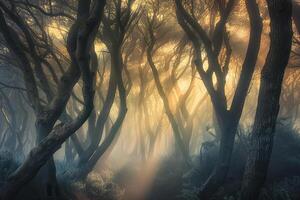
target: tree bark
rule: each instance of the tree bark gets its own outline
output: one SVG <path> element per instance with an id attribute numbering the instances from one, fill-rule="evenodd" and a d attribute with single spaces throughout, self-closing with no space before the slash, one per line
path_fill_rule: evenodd
<path id="1" fill-rule="evenodd" d="M 46 164 L 45 165 L 41 167 L 35 178 L 39 184 L 38 187 L 40 191 L 39 191 L 41 198 L 47 200 L 51 198 L 52 199 L 56 199 L 60 196 L 59 192 L 57 179 L 56 176 L 56 168 L 53 156 L 46 162 Z M 36 122 L 37 142 L 36 141 L 37 146 L 42 140 L 46 138 L 46 137 L 51 131 L 53 127 L 51 125 L 47 124 L 43 124 L 43 125 L 39 124 L 39 119 L 37 119 Z"/>
<path id="2" fill-rule="evenodd" d="M 54 152 L 58 150 L 65 140 L 73 134 L 86 120 L 90 114 L 93 108 L 94 88 L 95 69 L 90 69 L 90 55 L 89 57 L 91 46 L 94 41 L 96 33 L 99 27 L 103 11 L 106 1 L 97 0 L 95 4 L 94 8 L 91 12 L 87 8 L 83 14 L 81 8 L 78 9 L 78 18 L 77 20 L 70 30 L 68 48 L 72 61 L 73 67 L 70 68 L 69 73 L 64 74 L 57 94 L 49 106 L 46 110 L 41 109 L 38 101 L 37 104 L 37 108 L 38 120 L 37 127 L 40 132 L 48 135 L 34 148 L 33 148 L 23 164 L 11 175 L 9 177 L 3 188 L 1 188 L 0 199 L 3 200 L 10 200 L 14 198 L 20 189 L 36 175 L 43 165 L 44 165 L 50 160 Z M 66 104 L 70 96 L 73 87 L 80 77 L 80 73 L 83 81 L 82 94 L 83 92 L 84 105 L 83 109 L 76 119 L 69 123 L 64 125 L 58 125 L 52 130 L 53 125 L 64 110 Z M 8 44 L 13 51 L 22 58 L 22 51 L 20 55 L 20 48 L 16 46 L 10 35 L 4 32 L 2 32 Z M 0 9 L 0 25 L 10 32 L 13 33 L 6 23 L 3 15 Z M 38 98 L 38 94 L 34 94 L 32 98 Z M 90 1 L 79 1 L 82 3 L 87 3 Z M 26 57 L 23 61 L 27 61 Z"/>
<path id="3" fill-rule="evenodd" d="M 300 33 L 300 4 L 299 0 L 294 0 L 292 1 L 293 5 L 293 20 L 295 25 L 299 35 Z"/>
<path id="4" fill-rule="evenodd" d="M 266 178 L 273 145 L 273 141 L 277 117 L 280 107 L 279 103 L 282 81 L 284 76 L 284 72 L 288 62 L 291 49 L 292 39 L 292 22 L 291 18 L 292 12 L 292 4 L 291 0 L 267 0 L 268 8 L 271 22 L 270 23 L 271 30 L 270 35 L 270 48 L 267 56 L 266 61 L 261 73 L 261 80 L 258 100 L 258 104 L 250 143 L 250 147 L 246 164 L 242 186 L 241 199 L 244 200 L 249 200 L 258 199 L 259 194 Z"/>

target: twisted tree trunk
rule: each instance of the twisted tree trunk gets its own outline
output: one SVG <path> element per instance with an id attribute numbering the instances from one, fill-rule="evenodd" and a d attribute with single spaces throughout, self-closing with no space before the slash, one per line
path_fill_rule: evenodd
<path id="1" fill-rule="evenodd" d="M 217 24 L 214 32 L 212 42 L 205 30 L 185 9 L 181 0 L 175 0 L 177 18 L 179 23 L 191 41 L 194 47 L 195 65 L 211 98 L 216 115 L 217 121 L 220 128 L 221 136 L 220 146 L 217 164 L 215 168 L 201 189 L 198 198 L 207 199 L 223 184 L 226 179 L 229 169 L 236 131 L 243 109 L 245 101 L 256 63 L 259 51 L 262 28 L 262 22 L 260 16 L 259 9 L 256 0 L 245 0 L 250 23 L 250 33 L 249 42 L 241 73 L 230 109 L 228 109 L 228 104 L 225 92 L 226 77 L 230 63 L 231 50 L 226 32 L 226 22 L 236 1 L 228 1 L 226 8 L 226 12 L 222 14 L 220 20 Z M 223 43 L 225 44 L 227 56 L 223 67 L 219 62 L 219 54 Z M 202 46 L 204 47 L 208 60 L 210 70 L 204 70 L 202 55 Z M 217 90 L 212 83 L 212 72 L 214 71 L 217 78 Z"/>
<path id="2" fill-rule="evenodd" d="M 34 107 L 37 114 L 38 123 L 36 125 L 42 137 L 45 136 L 37 146 L 31 150 L 29 155 L 24 162 L 14 173 L 10 175 L 5 185 L 1 188 L 0 195 L 0 200 L 10 200 L 14 198 L 23 186 L 35 177 L 39 170 L 50 160 L 52 156 L 71 135 L 82 126 L 90 114 L 93 108 L 95 71 L 90 68 L 90 51 L 91 47 L 94 42 L 95 36 L 100 24 L 101 18 L 106 1 L 97 0 L 94 7 L 90 13 L 90 1 L 81 0 L 78 4 L 78 18 L 71 28 L 68 39 L 68 49 L 72 62 L 72 66 L 63 76 L 56 95 L 51 102 L 47 109 L 42 108 L 39 102 L 39 98 L 30 65 L 26 56 L 19 45 L 20 41 L 16 33 L 6 22 L 4 15 L 0 8 L 0 25 L 2 29 L 2 33 L 9 47 L 18 57 L 18 58 L 25 63 L 21 63 L 26 81 L 26 87 L 30 89 L 28 94 L 34 103 Z M 59 117 L 63 112 L 70 96 L 73 88 L 80 77 L 81 74 L 83 85 L 82 90 L 84 102 L 84 108 L 75 120 L 65 125 L 57 125 L 54 129 L 52 128 Z M 52 169 L 50 173 L 56 173 Z"/>
<path id="3" fill-rule="evenodd" d="M 270 40 L 271 38 L 270 49 L 265 64 L 261 73 L 261 80 L 258 100 L 258 104 L 252 134 L 250 147 L 243 180 L 241 198 L 243 200 L 249 200 L 258 199 L 259 194 L 266 178 L 273 145 L 273 141 L 277 117 L 280 105 L 279 103 L 282 81 L 284 76 L 284 72 L 288 62 L 291 49 L 292 39 L 292 22 L 291 18 L 292 12 L 292 5 L 291 0 L 267 0 L 268 8 L 271 21 L 270 28 L 271 26 Z"/>

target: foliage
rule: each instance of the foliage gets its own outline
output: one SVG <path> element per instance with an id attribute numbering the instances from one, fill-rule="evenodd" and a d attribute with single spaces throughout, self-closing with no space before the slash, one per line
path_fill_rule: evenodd
<path id="1" fill-rule="evenodd" d="M 90 200 L 95 200 L 99 199 L 104 200 L 118 200 L 122 199 L 124 192 L 120 187 L 113 182 L 112 181 L 111 176 L 100 175 L 99 173 L 93 172 L 88 175 L 88 177 L 84 180 L 82 180 L 76 181 L 72 179 L 65 181 L 63 186 L 68 196 L 79 200 L 84 197 Z"/>
<path id="2" fill-rule="evenodd" d="M 297 130 L 293 129 L 292 125 L 281 122 L 277 124 L 277 130 L 275 136 L 274 146 L 269 168 L 267 181 L 260 198 L 264 200 L 275 199 L 296 199 L 300 197 L 296 196 L 299 187 L 300 175 L 299 169 L 300 165 L 300 159 L 299 155 L 300 147 L 300 136 Z M 218 142 L 216 141 L 205 147 L 197 158 L 195 158 L 195 164 L 192 170 L 185 174 L 184 179 L 184 183 L 181 195 L 179 196 L 184 199 L 193 200 L 200 186 L 207 178 L 213 169 L 216 161 L 218 150 Z M 238 193 L 244 170 L 245 160 L 247 153 L 247 141 L 249 141 L 249 135 L 244 132 L 240 132 L 235 145 L 234 152 L 232 156 L 231 168 L 226 183 L 219 190 L 216 195 L 221 196 L 226 199 L 234 199 L 238 197 Z"/>

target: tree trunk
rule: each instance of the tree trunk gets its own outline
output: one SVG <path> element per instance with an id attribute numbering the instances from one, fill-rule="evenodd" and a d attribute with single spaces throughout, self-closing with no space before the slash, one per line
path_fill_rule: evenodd
<path id="1" fill-rule="evenodd" d="M 81 167 L 75 175 L 76 178 L 79 179 L 85 178 L 93 169 L 97 163 L 98 161 L 114 141 L 125 118 L 127 112 L 126 91 L 126 90 L 123 84 L 122 74 L 123 64 L 122 58 L 121 49 L 117 47 L 115 47 L 111 52 L 112 57 L 115 58 L 111 69 L 112 77 L 114 77 L 115 84 L 116 83 L 117 83 L 120 101 L 120 107 L 118 116 L 115 122 L 112 126 L 107 137 L 105 138 L 104 139 L 100 146 L 99 144 L 97 147 L 87 161 L 87 162 L 83 163 Z"/>
<path id="2" fill-rule="evenodd" d="M 103 107 L 101 111 L 100 115 L 97 119 L 95 125 L 94 130 L 89 130 L 92 131 L 87 133 L 92 136 L 91 137 L 91 138 L 89 146 L 81 158 L 79 164 L 80 166 L 84 166 L 86 164 L 93 154 L 97 149 L 102 138 L 105 125 L 109 116 L 110 111 L 113 105 L 115 98 L 117 86 L 116 79 L 113 70 L 111 70 L 109 84 L 108 92 L 105 100 L 103 104 Z M 115 67 L 117 60 L 121 58 L 114 56 L 116 55 L 111 55 L 111 58 L 112 68 Z"/>
<path id="3" fill-rule="evenodd" d="M 300 33 L 300 4 L 299 0 L 294 0 L 292 1 L 293 5 L 293 17 L 294 23 L 297 29 L 299 35 Z"/>
<path id="4" fill-rule="evenodd" d="M 219 154 L 218 160 L 215 168 L 213 172 L 200 191 L 199 196 L 205 199 L 208 199 L 225 181 L 229 170 L 233 148 L 234 148 L 235 137 L 239 122 L 247 95 L 249 87 L 255 67 L 256 62 L 259 51 L 262 28 L 262 22 L 261 20 L 258 6 L 255 0 L 246 0 L 246 6 L 249 17 L 250 25 L 250 35 L 249 42 L 245 59 L 243 64 L 241 73 L 231 106 L 229 111 L 224 114 L 218 110 L 218 107 L 214 105 L 215 112 L 221 134 Z"/>
<path id="5" fill-rule="evenodd" d="M 179 23 L 184 30 L 191 41 L 193 43 L 196 67 L 211 98 L 220 128 L 221 136 L 219 155 L 216 168 L 208 179 L 199 193 L 199 196 L 205 199 L 212 195 L 214 191 L 224 183 L 229 168 L 236 131 L 242 112 L 244 104 L 255 67 L 260 46 L 261 33 L 262 29 L 262 24 L 258 7 L 256 0 L 247 0 L 245 1 L 250 23 L 250 35 L 246 55 L 243 64 L 241 73 L 230 109 L 228 109 L 228 104 L 225 93 L 226 74 L 221 69 L 221 65 L 218 60 L 222 43 L 228 43 L 228 37 L 226 40 L 226 23 L 235 2 L 236 1 L 228 1 L 226 8 L 226 12 L 220 19 L 215 28 L 213 39 L 213 41 L 209 38 L 202 26 L 186 11 L 180 0 L 175 0 L 176 5 L 177 17 Z M 217 78 L 217 88 L 216 90 L 211 77 L 210 70 L 205 71 L 202 58 L 201 45 L 204 47 L 208 60 L 209 67 L 214 71 Z M 226 48 L 227 55 L 225 62 L 229 67 L 231 52 L 230 47 Z"/>
<path id="6" fill-rule="evenodd" d="M 158 92 L 163 102 L 165 111 L 172 128 L 174 134 L 175 142 L 175 150 L 181 152 L 181 155 L 183 159 L 187 165 L 190 165 L 191 163 L 188 151 L 187 146 L 184 142 L 180 128 L 177 122 L 176 121 L 175 117 L 171 110 L 168 99 L 165 92 L 164 91 L 163 87 L 159 78 L 159 74 L 152 58 L 152 53 L 154 45 L 154 39 L 152 45 L 149 46 L 147 50 L 147 60 L 151 68 L 152 72 L 155 82 Z"/>
<path id="7" fill-rule="evenodd" d="M 282 81 L 284 76 L 284 72 L 287 65 L 290 53 L 292 40 L 292 23 L 291 19 L 292 11 L 292 5 L 291 0 L 268 0 L 267 2 L 271 21 L 270 24 L 271 29 L 270 38 L 271 39 L 270 48 L 265 64 L 261 73 L 261 80 L 258 100 L 258 104 L 250 143 L 251 142 L 242 185 L 241 200 L 249 200 L 258 199 L 259 194 L 267 175 L 268 167 L 272 150 L 274 134 L 279 107 L 279 103 Z"/>
<path id="8" fill-rule="evenodd" d="M 52 155 L 51 158 L 47 161 L 45 165 L 41 167 L 41 168 L 34 179 L 37 180 L 38 185 L 40 194 L 42 199 L 49 200 L 58 199 L 59 197 L 58 184 L 56 176 L 56 169 L 54 159 Z M 44 120 L 37 119 L 36 122 L 37 140 L 37 144 L 41 143 L 41 141 L 47 137 L 51 131 L 53 127 L 54 126 L 46 123 L 45 125 L 42 121 Z"/>
<path id="9" fill-rule="evenodd" d="M 23 186 L 33 179 L 39 171 L 47 162 L 51 161 L 53 155 L 69 137 L 77 131 L 87 119 L 93 109 L 95 74 L 95 69 L 90 69 L 89 66 L 90 61 L 89 56 L 91 47 L 94 42 L 95 35 L 100 25 L 101 18 L 106 1 L 96 1 L 91 13 L 88 8 L 83 10 L 87 13 L 81 13 L 83 7 L 78 7 L 78 17 L 82 16 L 82 14 L 88 17 L 86 20 L 78 19 L 72 27 L 70 31 L 69 40 L 70 44 L 68 49 L 72 60 L 72 64 L 77 67 L 69 69 L 73 73 L 66 73 L 67 77 L 62 77 L 62 84 L 59 89 L 57 95 L 54 99 L 49 110 L 46 111 L 40 108 L 41 107 L 39 102 L 37 102 L 38 106 L 38 116 L 37 117 L 38 121 L 36 125 L 39 139 L 43 138 L 37 146 L 31 150 L 28 156 L 18 169 L 10 175 L 0 192 L 0 200 L 12 200 L 17 194 Z M 52 128 L 58 118 L 63 112 L 72 90 L 80 75 L 80 71 L 83 83 L 82 91 L 84 102 L 84 106 L 79 115 L 72 122 L 65 124 L 60 124 Z M 0 9 L 0 25 L 7 30 L 10 30 L 6 22 L 3 14 Z M 6 33 L 5 37 L 12 47 L 17 53 L 20 53 L 20 49 L 14 46 L 14 42 L 10 36 Z M 82 0 L 78 4 L 87 4 L 90 8 L 90 2 Z M 52 130 L 50 134 L 46 134 L 51 130 Z M 76 44 L 71 43 L 76 41 Z M 38 100 L 38 93 L 36 96 Z"/>
<path id="10" fill-rule="evenodd" d="M 199 194 L 199 198 L 203 199 L 207 199 L 225 182 L 230 166 L 232 153 L 234 145 L 235 138 L 235 134 L 237 130 L 238 122 L 238 120 L 234 120 L 232 117 L 226 116 L 228 117 L 222 117 L 222 119 L 227 119 L 225 118 L 229 119 L 222 123 L 219 121 L 221 134 L 220 145 L 217 163 L 215 168 L 212 173 L 206 181 L 202 186 L 202 187 Z"/>

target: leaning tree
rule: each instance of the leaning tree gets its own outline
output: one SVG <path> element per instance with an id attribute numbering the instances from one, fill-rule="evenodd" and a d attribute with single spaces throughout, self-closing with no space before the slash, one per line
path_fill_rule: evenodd
<path id="1" fill-rule="evenodd" d="M 35 77 L 34 69 L 42 70 L 32 33 L 24 25 L 26 22 L 17 16 L 16 12 L 13 12 L 14 6 L 8 5 L 1 1 L 0 16 L 0 20 L 1 32 L 9 50 L 18 58 L 20 70 L 22 70 L 28 97 L 36 114 L 37 120 L 36 124 L 37 130 L 43 138 L 36 147 L 32 149 L 26 159 L 16 171 L 10 175 L 7 181 L 1 190 L 1 199 L 12 199 L 22 187 L 32 179 L 37 174 L 41 167 L 51 160 L 53 153 L 58 150 L 65 140 L 69 137 L 85 122 L 93 108 L 94 86 L 95 71 L 90 66 L 90 54 L 101 19 L 101 18 L 106 1 L 93 1 L 93 9 L 91 9 L 91 1 L 82 0 L 78 2 L 77 16 L 75 21 L 71 27 L 68 35 L 67 48 L 71 62 L 67 71 L 65 71 L 50 102 L 45 105 L 40 102 L 40 96 Z M 84 105 L 82 110 L 78 116 L 70 122 L 65 124 L 59 124 L 54 127 L 56 122 L 63 112 L 72 92 L 73 87 L 81 77 L 83 83 L 82 90 Z M 15 28 L 17 26 L 21 30 L 24 35 L 24 39 L 22 39 Z M 43 75 L 42 71 L 39 75 Z"/>

